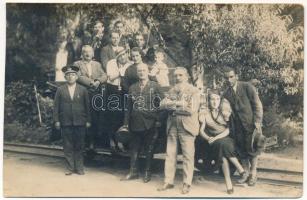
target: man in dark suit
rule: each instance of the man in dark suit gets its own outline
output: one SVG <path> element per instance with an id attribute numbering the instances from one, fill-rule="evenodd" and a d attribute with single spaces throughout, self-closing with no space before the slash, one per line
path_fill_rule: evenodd
<path id="1" fill-rule="evenodd" d="M 58 88 L 55 96 L 54 105 L 54 111 L 53 118 L 55 123 L 55 127 L 62 130 L 63 143 L 64 153 L 67 163 L 67 170 L 66 175 L 70 175 L 74 172 L 80 175 L 84 174 L 83 160 L 83 156 L 85 131 L 86 128 L 90 127 L 90 122 L 89 99 L 87 90 L 82 86 L 75 83 L 78 78 L 77 73 L 79 69 L 75 66 L 65 66 L 62 70 L 65 74 L 66 84 Z"/>
<path id="2" fill-rule="evenodd" d="M 107 76 L 102 68 L 100 63 L 91 59 L 94 57 L 94 52 L 92 47 L 88 45 L 84 45 L 82 48 L 82 60 L 77 61 L 72 65 L 79 67 L 79 77 L 77 81 L 80 84 L 84 86 L 88 89 L 89 93 L 90 101 L 94 103 L 91 107 L 92 124 L 91 128 L 88 133 L 88 137 L 87 137 L 90 149 L 94 150 L 94 146 L 98 146 L 97 142 L 103 143 L 103 146 L 109 146 L 108 136 L 106 134 L 102 134 L 102 129 L 101 122 L 103 121 L 103 117 L 102 110 L 103 106 L 99 106 L 103 103 L 103 91 L 102 86 L 107 80 Z M 101 97 L 96 98 L 98 94 Z"/>
<path id="3" fill-rule="evenodd" d="M 124 47 L 125 49 L 129 51 L 129 50 L 132 45 L 132 40 L 133 40 L 131 36 L 132 35 L 129 35 L 125 34 L 125 27 L 124 22 L 119 20 L 114 23 L 113 31 L 114 29 L 114 31 L 119 33 L 119 45 Z"/>
<path id="4" fill-rule="evenodd" d="M 147 45 L 145 41 L 144 35 L 140 33 L 137 33 L 134 38 L 134 46 L 140 48 L 141 50 L 141 54 L 143 61 L 147 53 L 148 49 Z"/>
<path id="5" fill-rule="evenodd" d="M 130 86 L 139 81 L 139 79 L 137 73 L 137 68 L 136 66 L 142 63 L 143 63 L 141 52 L 141 49 L 137 48 L 139 47 L 135 47 L 131 49 L 131 59 L 132 57 L 133 64 L 128 67 L 125 72 L 125 74 L 123 78 L 123 84 L 122 82 L 123 88 L 124 90 L 128 91 L 130 87 Z"/>
<path id="6" fill-rule="evenodd" d="M 133 133 L 133 137 L 130 146 L 131 153 L 130 164 L 130 171 L 128 175 L 122 180 L 129 180 L 136 179 L 139 177 L 138 173 L 139 169 L 138 164 L 138 156 L 143 146 L 144 148 L 146 158 L 145 169 L 143 180 L 146 183 L 151 180 L 151 171 L 150 169 L 154 151 L 154 147 L 158 134 L 157 128 L 160 127 L 159 115 L 158 110 L 160 100 L 163 95 L 161 89 L 157 83 L 149 80 L 148 75 L 149 71 L 147 65 L 143 63 L 137 65 L 137 74 L 139 78 L 139 82 L 132 85 L 129 90 L 128 110 L 125 116 L 125 120 L 124 124 L 128 127 L 129 131 Z"/>
<path id="7" fill-rule="evenodd" d="M 81 55 L 81 51 L 82 43 L 81 39 L 75 35 L 75 30 L 71 28 L 72 29 L 69 29 L 67 40 L 67 44 L 66 47 L 68 52 L 67 61 L 68 64 L 72 64 L 75 61 L 79 59 Z"/>
<path id="8" fill-rule="evenodd" d="M 233 130 L 238 152 L 242 162 L 242 164 L 246 172 L 246 176 L 244 176 L 237 182 L 242 183 L 248 182 L 248 186 L 253 186 L 256 184 L 257 174 L 257 165 L 258 157 L 253 153 L 252 149 L 252 145 L 253 135 L 254 131 L 261 132 L 262 121 L 263 117 L 263 108 L 257 92 L 255 88 L 252 84 L 248 82 L 238 81 L 238 76 L 236 73 L 235 69 L 227 67 L 224 72 L 225 78 L 228 84 L 228 87 L 223 96 L 229 101 L 233 110 L 233 117 L 234 125 Z M 249 168 L 249 164 L 252 166 Z M 249 176 L 248 171 L 250 174 Z"/>
<path id="9" fill-rule="evenodd" d="M 101 54 L 101 49 L 108 44 L 109 40 L 107 36 L 104 32 L 104 26 L 103 22 L 100 21 L 96 21 L 94 26 L 93 29 L 94 35 L 91 42 L 91 46 L 93 47 L 94 51 L 94 59 L 99 62 L 101 61 L 100 52 Z"/>
<path id="10" fill-rule="evenodd" d="M 111 43 L 106 46 L 102 48 L 100 58 L 101 56 L 101 63 L 104 70 L 106 70 L 106 66 L 107 64 L 110 60 L 115 58 L 118 52 L 122 51 L 125 48 L 119 45 L 120 40 L 120 36 L 118 32 L 113 32 L 110 34 L 111 38 Z"/>

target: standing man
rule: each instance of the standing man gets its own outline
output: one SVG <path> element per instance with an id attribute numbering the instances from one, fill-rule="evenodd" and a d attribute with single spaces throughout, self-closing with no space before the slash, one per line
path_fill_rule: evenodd
<path id="1" fill-rule="evenodd" d="M 124 31 L 125 27 L 123 21 L 119 21 L 121 20 L 114 22 L 114 26 L 113 29 L 114 31 L 119 33 L 119 45 L 124 47 L 126 50 L 130 49 L 131 43 L 131 37 L 128 37 L 130 36 L 124 34 L 125 30 Z"/>
<path id="2" fill-rule="evenodd" d="M 94 26 L 93 31 L 94 35 L 92 39 L 91 45 L 94 50 L 94 59 L 99 62 L 101 61 L 100 53 L 102 48 L 108 44 L 108 39 L 105 33 L 104 32 L 104 26 L 103 22 L 99 21 L 96 21 Z"/>
<path id="3" fill-rule="evenodd" d="M 145 42 L 144 35 L 140 33 L 137 33 L 135 36 L 135 47 L 139 47 L 137 48 L 141 49 L 141 53 L 142 59 L 144 59 L 147 53 L 148 49 Z"/>
<path id="4" fill-rule="evenodd" d="M 151 179 L 151 163 L 153 156 L 154 147 L 158 134 L 157 128 L 160 127 L 159 115 L 158 112 L 160 100 L 162 97 L 162 93 L 159 86 L 156 82 L 150 81 L 148 77 L 148 67 L 145 63 L 141 63 L 136 66 L 137 68 L 137 74 L 139 78 L 139 81 L 131 86 L 129 90 L 128 109 L 125 116 L 125 123 L 126 127 L 128 126 L 129 131 L 133 133 L 133 137 L 130 144 L 131 155 L 130 162 L 130 171 L 128 175 L 121 180 L 128 180 L 137 179 L 139 176 L 139 172 L 138 157 L 140 152 L 143 147 L 146 158 L 145 167 L 145 171 L 143 179 L 145 183 L 149 182 Z"/>
<path id="5" fill-rule="evenodd" d="M 78 75 L 77 75 L 79 68 L 75 66 L 66 66 L 61 69 L 65 75 L 65 79 L 67 80 L 66 84 L 58 88 L 55 96 L 54 105 L 54 110 L 53 117 L 56 129 L 62 129 L 63 145 L 65 158 L 67 162 L 67 170 L 65 173 L 66 175 L 70 175 L 74 172 L 80 175 L 84 175 L 83 157 L 84 145 L 85 129 L 90 127 L 90 122 L 89 99 L 87 90 L 82 86 L 76 83 L 77 78 L 78 80 Z"/>
<path id="6" fill-rule="evenodd" d="M 106 138 L 102 137 L 103 139 L 100 138 L 101 134 L 101 129 L 100 125 L 102 120 L 103 120 L 102 115 L 102 110 L 94 109 L 103 106 L 97 105 L 103 102 L 93 101 L 93 97 L 98 94 L 104 96 L 102 86 L 107 80 L 107 77 L 99 62 L 93 60 L 94 52 L 92 47 L 88 45 L 84 45 L 82 48 L 82 60 L 77 61 L 73 64 L 80 68 L 79 75 L 78 83 L 84 86 L 88 89 L 90 98 L 91 106 L 92 126 L 90 130 L 89 129 L 88 141 L 90 149 L 94 150 L 94 147 L 98 141 L 104 140 L 105 143 L 108 143 Z M 96 104 L 94 106 L 93 103 L 98 103 Z M 101 100 L 103 99 L 98 99 Z"/>
<path id="7" fill-rule="evenodd" d="M 118 150 L 118 143 L 114 136 L 115 132 L 123 125 L 124 117 L 124 102 L 125 104 L 124 97 L 128 94 L 128 90 L 124 90 L 122 86 L 122 80 L 124 76 L 126 70 L 132 63 L 128 60 L 127 50 L 123 49 L 123 50 L 119 52 L 115 59 L 110 60 L 107 64 L 106 68 L 106 72 L 108 77 L 106 88 L 106 98 L 108 102 L 115 102 L 113 103 L 108 103 L 106 110 L 106 117 L 108 120 L 106 127 L 110 140 L 110 145 L 112 150 Z"/>
<path id="8" fill-rule="evenodd" d="M 188 83 L 188 73 L 186 69 L 182 67 L 177 67 L 174 72 L 176 83 L 174 87 L 170 89 L 166 98 L 161 101 L 160 109 L 164 109 L 169 110 L 169 114 L 167 122 L 167 144 L 165 164 L 165 174 L 164 185 L 157 190 L 162 191 L 173 188 L 176 169 L 178 146 L 180 143 L 183 156 L 183 181 L 182 194 L 185 194 L 189 192 L 191 187 L 194 169 L 194 157 L 195 149 L 194 144 L 195 138 L 199 132 L 199 127 L 198 112 L 200 104 L 200 97 L 198 89 Z"/>
<path id="9" fill-rule="evenodd" d="M 245 171 L 250 173 L 250 175 L 247 174 L 237 181 L 240 183 L 248 182 L 248 186 L 253 186 L 256 184 L 257 176 L 257 165 L 258 159 L 257 155 L 252 151 L 253 139 L 256 133 L 262 133 L 261 129 L 263 116 L 263 107 L 255 88 L 251 83 L 247 82 L 238 81 L 238 76 L 236 73 L 235 69 L 227 67 L 224 72 L 225 78 L 228 84 L 228 87 L 224 94 L 224 98 L 226 98 L 230 103 L 233 111 L 234 127 L 233 126 L 235 140 L 237 147 L 238 152 L 242 162 L 243 167 Z"/>
<path id="10" fill-rule="evenodd" d="M 101 63 L 104 70 L 106 69 L 106 66 L 107 64 L 110 60 L 115 58 L 118 52 L 123 50 L 125 48 L 119 45 L 120 37 L 119 33 L 117 32 L 112 32 L 110 36 L 111 36 L 111 43 L 108 45 L 102 48 L 100 58 L 101 56 Z"/>
<path id="11" fill-rule="evenodd" d="M 133 64 L 129 66 L 125 72 L 124 78 L 123 81 L 123 88 L 128 91 L 131 85 L 137 82 L 138 82 L 137 68 L 136 66 L 142 63 L 143 63 L 141 54 L 141 50 L 137 47 L 135 47 L 131 49 L 131 58 L 133 62 Z"/>
<path id="12" fill-rule="evenodd" d="M 82 42 L 80 38 L 75 35 L 75 30 L 72 28 L 70 28 L 68 32 L 67 42 L 66 47 L 68 52 L 67 61 L 68 64 L 71 64 L 80 58 L 81 52 Z"/>

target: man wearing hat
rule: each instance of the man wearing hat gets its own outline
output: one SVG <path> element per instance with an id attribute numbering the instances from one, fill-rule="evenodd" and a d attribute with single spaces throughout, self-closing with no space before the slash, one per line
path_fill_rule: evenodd
<path id="1" fill-rule="evenodd" d="M 234 137 L 236 144 L 238 153 L 242 163 L 244 170 L 247 172 L 245 176 L 238 180 L 238 183 L 243 183 L 247 182 L 249 186 L 253 186 L 256 184 L 257 176 L 257 169 L 258 155 L 261 149 L 263 149 L 264 139 L 261 128 L 263 116 L 263 108 L 257 92 L 255 88 L 252 84 L 248 82 L 238 81 L 238 76 L 234 68 L 226 67 L 224 70 L 224 74 L 228 87 L 225 92 L 223 96 L 230 102 L 233 112 L 233 131 Z"/>
<path id="2" fill-rule="evenodd" d="M 118 51 L 116 58 L 111 60 L 107 63 L 106 70 L 107 75 L 106 96 L 107 101 L 106 112 L 106 117 L 108 121 L 106 125 L 108 134 L 109 136 L 111 149 L 115 150 L 119 150 L 118 144 L 114 136 L 115 132 L 123 125 L 124 115 L 124 96 L 129 92 L 122 87 L 122 80 L 126 70 L 132 63 L 128 59 L 127 50 L 123 49 L 119 53 Z"/>
<path id="3" fill-rule="evenodd" d="M 54 104 L 54 108 L 53 119 L 55 123 L 55 127 L 62 130 L 62 132 L 64 153 L 67 164 L 67 171 L 64 173 L 67 175 L 71 175 L 72 173 L 76 173 L 80 175 L 84 175 L 83 156 L 84 144 L 85 130 L 90 127 L 90 106 L 88 93 L 86 89 L 82 86 L 76 83 L 76 81 L 78 78 L 78 74 L 79 68 L 75 66 L 66 66 L 61 69 L 65 75 L 65 79 L 67 80 L 66 84 L 58 88 L 55 97 Z"/>

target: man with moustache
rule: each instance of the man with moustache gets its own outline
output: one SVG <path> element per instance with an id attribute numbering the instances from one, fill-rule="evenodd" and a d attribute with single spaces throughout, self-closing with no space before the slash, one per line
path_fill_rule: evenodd
<path id="1" fill-rule="evenodd" d="M 64 155 L 67 162 L 67 170 L 64 175 L 71 175 L 72 173 L 76 173 L 80 175 L 84 175 L 83 156 L 84 145 L 85 129 L 91 127 L 90 120 L 91 122 L 89 97 L 86 88 L 76 83 L 76 81 L 78 78 L 78 74 L 79 68 L 75 66 L 66 66 L 61 69 L 65 73 L 66 84 L 58 88 L 55 96 L 54 105 L 54 110 L 53 117 L 55 124 L 56 129 L 61 129 L 62 131 Z"/>
<path id="2" fill-rule="evenodd" d="M 161 102 L 160 109 L 164 109 L 169 111 L 169 115 L 167 121 L 167 144 L 165 164 L 164 172 L 165 174 L 164 184 L 158 188 L 158 191 L 164 191 L 173 188 L 176 169 L 178 146 L 180 144 L 183 156 L 183 179 L 182 194 L 185 194 L 189 192 L 191 187 L 194 169 L 194 157 L 195 149 L 194 145 L 195 139 L 199 132 L 199 126 L 198 114 L 200 103 L 200 95 L 198 89 L 188 83 L 189 76 L 187 70 L 182 67 L 177 67 L 174 72 L 176 82 L 175 86 L 171 88 L 167 95 Z"/>
<path id="3" fill-rule="evenodd" d="M 151 180 L 151 163 L 153 156 L 154 146 L 158 136 L 157 128 L 160 127 L 159 113 L 158 112 L 160 99 L 162 98 L 163 94 L 159 85 L 155 82 L 149 80 L 148 73 L 149 73 L 147 64 L 140 63 L 136 65 L 137 76 L 139 80 L 135 83 L 131 85 L 129 89 L 128 110 L 125 116 L 125 125 L 133 135 L 130 145 L 130 170 L 127 176 L 120 180 L 131 180 L 139 178 L 139 170 L 138 157 L 142 148 L 144 148 L 145 157 L 145 170 L 143 178 L 143 182 L 146 183 Z"/>

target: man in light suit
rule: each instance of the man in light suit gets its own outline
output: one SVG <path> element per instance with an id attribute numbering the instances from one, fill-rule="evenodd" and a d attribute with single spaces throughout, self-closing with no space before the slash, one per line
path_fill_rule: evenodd
<path id="1" fill-rule="evenodd" d="M 125 48 L 119 45 L 120 40 L 120 36 L 118 32 L 113 32 L 110 34 L 111 38 L 111 43 L 102 48 L 100 58 L 101 56 L 101 63 L 104 70 L 106 70 L 107 63 L 111 60 L 115 58 L 118 52 L 122 51 Z"/>
<path id="2" fill-rule="evenodd" d="M 238 81 L 238 76 L 236 73 L 235 69 L 227 67 L 224 71 L 225 78 L 228 84 L 228 87 L 223 96 L 230 102 L 233 112 L 234 125 L 233 130 L 238 153 L 241 160 L 246 173 L 238 182 L 243 183 L 248 182 L 248 186 L 253 186 L 256 184 L 257 174 L 257 165 L 258 159 L 257 155 L 252 150 L 252 144 L 254 132 L 261 132 L 262 121 L 263 117 L 263 108 L 257 92 L 255 88 L 252 84 L 248 82 Z M 251 168 L 248 166 L 251 165 Z M 249 176 L 248 171 L 250 174 Z"/>
<path id="3" fill-rule="evenodd" d="M 65 158 L 67 162 L 67 170 L 66 175 L 70 175 L 74 172 L 80 175 L 84 175 L 83 158 L 84 141 L 85 133 L 85 129 L 90 127 L 90 122 L 89 99 L 87 90 L 82 86 L 75 83 L 78 77 L 77 73 L 79 69 L 75 66 L 66 66 L 61 69 L 65 74 L 66 84 L 58 88 L 55 96 L 54 105 L 54 110 L 53 117 L 56 129 L 62 129 L 63 145 Z"/>
<path id="4" fill-rule="evenodd" d="M 164 185 L 157 190 L 159 191 L 163 191 L 174 187 L 174 180 L 175 176 L 179 141 L 182 150 L 183 158 L 183 182 L 182 193 L 185 194 L 189 192 L 192 182 L 194 167 L 194 157 L 195 149 L 194 144 L 195 138 L 199 132 L 199 127 L 198 112 L 200 104 L 200 95 L 198 89 L 188 83 L 188 73 L 186 69 L 182 67 L 177 67 L 174 72 L 176 83 L 174 87 L 170 89 L 167 96 L 161 102 L 160 108 L 169 110 L 169 114 L 167 122 L 167 146 L 165 164 L 165 174 Z"/>
<path id="5" fill-rule="evenodd" d="M 143 180 L 146 183 L 151 180 L 151 163 L 153 156 L 154 147 L 158 134 L 157 128 L 160 127 L 159 113 L 158 112 L 160 100 L 164 97 L 160 87 L 156 82 L 150 81 L 148 75 L 149 72 L 147 64 L 141 63 L 136 66 L 137 74 L 139 78 L 139 82 L 133 84 L 129 89 L 128 110 L 125 115 L 124 125 L 128 126 L 129 131 L 133 133 L 133 137 L 130 146 L 131 153 L 130 164 L 130 169 L 129 173 L 126 177 L 120 180 L 130 180 L 137 179 L 139 176 L 138 156 L 142 148 L 144 148 L 146 158 L 145 169 Z"/>
<path id="6" fill-rule="evenodd" d="M 82 48 L 82 60 L 77 61 L 72 65 L 79 67 L 80 71 L 79 72 L 79 77 L 77 81 L 80 84 L 84 86 L 88 89 L 91 104 L 92 126 L 89 131 L 89 135 L 88 140 L 90 149 L 94 149 L 94 146 L 97 145 L 97 142 L 103 140 L 106 146 L 108 145 L 108 137 L 105 135 L 101 136 L 101 131 L 102 127 L 100 127 L 101 121 L 103 120 L 102 109 L 101 103 L 103 103 L 102 99 L 104 97 L 102 85 L 107 81 L 107 76 L 102 68 L 100 63 L 96 61 L 92 60 L 94 55 L 94 52 L 92 47 L 88 45 L 84 45 Z M 102 98 L 96 98 L 97 101 L 93 101 L 95 96 L 99 94 Z M 95 103 L 95 105 L 92 104 Z"/>

